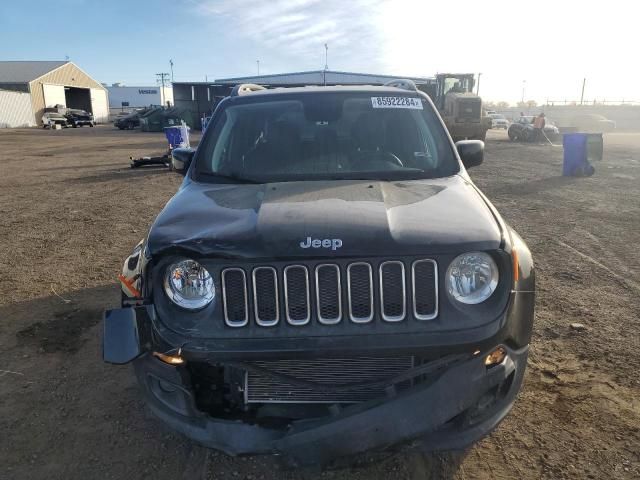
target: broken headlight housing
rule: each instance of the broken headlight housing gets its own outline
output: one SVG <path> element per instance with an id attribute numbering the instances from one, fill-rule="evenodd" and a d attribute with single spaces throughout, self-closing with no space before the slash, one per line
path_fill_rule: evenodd
<path id="1" fill-rule="evenodd" d="M 188 310 L 198 310 L 203 308 L 210 304 L 215 298 L 215 288 L 213 279 L 209 272 L 195 260 L 185 259 L 172 264 L 167 268 L 164 279 L 164 290 L 169 299 L 178 306 Z"/>
<path id="2" fill-rule="evenodd" d="M 499 277 L 498 268 L 494 260 L 489 254 L 482 252 L 469 252 L 458 256 L 452 261 L 447 270 L 445 280 L 446 288 L 449 295 L 456 301 L 465 304 L 478 304 L 488 299 L 496 289 Z"/>

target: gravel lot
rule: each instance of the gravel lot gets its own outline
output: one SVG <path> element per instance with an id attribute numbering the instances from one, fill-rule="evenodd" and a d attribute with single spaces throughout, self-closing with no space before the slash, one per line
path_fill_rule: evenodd
<path id="1" fill-rule="evenodd" d="M 130 368 L 103 365 L 100 347 L 102 309 L 118 305 L 119 291 L 115 279 L 128 252 L 144 235 L 152 219 L 180 185 L 181 177 L 162 169 L 129 170 L 128 157 L 162 152 L 165 143 L 163 135 L 114 130 L 109 126 L 59 131 L 0 129 L 0 350 L 3 354 L 0 378 L 0 479 L 141 479 L 420 479 L 424 478 L 489 479 L 640 478 L 640 254 L 640 134 L 618 133 L 605 136 L 605 160 L 597 164 L 595 177 L 574 179 L 560 177 L 562 149 L 546 145 L 512 145 L 503 132 L 489 134 L 485 164 L 470 171 L 473 178 L 530 245 L 537 264 L 539 293 L 533 342 L 525 385 L 512 413 L 491 436 L 461 456 L 428 456 L 397 454 L 375 459 L 364 458 L 352 468 L 323 471 L 284 471 L 274 458 L 233 458 L 204 450 L 166 429 L 146 411 Z M 571 323 L 583 323 L 584 329 L 572 329 Z"/>

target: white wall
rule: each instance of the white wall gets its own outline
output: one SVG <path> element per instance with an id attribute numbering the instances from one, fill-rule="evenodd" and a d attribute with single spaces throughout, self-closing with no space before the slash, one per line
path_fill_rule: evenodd
<path id="1" fill-rule="evenodd" d="M 3 90 L 0 90 L 0 128 L 8 128 L 31 127 L 36 125 L 31 102 L 31 95 L 28 93 Z"/>
<path id="2" fill-rule="evenodd" d="M 64 86 L 60 85 L 42 84 L 43 89 L 45 106 L 47 108 L 55 107 L 55 105 L 62 105 L 66 107 L 66 100 Z"/>
<path id="3" fill-rule="evenodd" d="M 122 102 L 128 102 L 129 106 L 124 108 L 130 108 L 143 107 L 151 105 L 166 105 L 167 99 L 173 106 L 173 93 L 171 87 L 164 87 L 164 93 L 161 86 L 112 86 L 107 88 L 109 95 L 109 107 L 114 109 L 122 107 Z"/>
<path id="4" fill-rule="evenodd" d="M 92 112 L 96 123 L 104 123 L 108 122 L 109 112 L 109 103 L 107 97 L 107 92 L 102 89 L 97 89 L 91 88 L 90 91 Z"/>

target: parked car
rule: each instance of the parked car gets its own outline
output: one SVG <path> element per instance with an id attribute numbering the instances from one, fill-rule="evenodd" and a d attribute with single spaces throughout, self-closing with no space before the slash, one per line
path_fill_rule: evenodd
<path id="1" fill-rule="evenodd" d="M 133 111 L 121 117 L 117 118 L 114 122 L 114 126 L 121 130 L 132 130 L 140 125 L 140 111 Z"/>
<path id="2" fill-rule="evenodd" d="M 122 286 L 122 306 L 104 313 L 103 360 L 117 364 L 132 363 L 151 409 L 168 425 L 203 445 L 233 454 L 279 454 L 296 464 L 319 464 L 365 451 L 410 444 L 429 450 L 462 449 L 494 429 L 512 407 L 524 376 L 532 328 L 535 298 L 534 271 L 530 250 L 473 183 L 466 170 L 483 162 L 484 143 L 474 139 L 453 144 L 433 103 L 408 80 L 390 86 L 309 87 L 266 90 L 256 85 L 241 85 L 219 104 L 197 150 L 178 148 L 172 151 L 174 169 L 186 176 L 180 189 L 155 219 L 150 230 L 125 261 L 120 279 Z"/>
<path id="3" fill-rule="evenodd" d="M 68 109 L 65 115 L 67 119 L 69 125 L 75 128 L 80 127 L 87 125 L 94 128 L 95 122 L 92 113 L 83 110 L 77 109 Z"/>
<path id="4" fill-rule="evenodd" d="M 533 124 L 536 117 L 534 116 L 521 116 L 509 126 L 508 131 L 509 140 L 527 142 L 536 140 L 535 138 L 535 130 Z M 544 134 L 552 141 L 556 140 L 560 137 L 560 133 L 553 121 L 548 118 L 545 118 Z"/>
<path id="5" fill-rule="evenodd" d="M 577 132 L 592 133 L 607 133 L 615 130 L 616 124 L 614 121 L 610 120 L 599 114 L 583 114 L 573 117 L 569 122 L 569 126 Z"/>
<path id="6" fill-rule="evenodd" d="M 45 112 L 42 117 L 43 128 L 50 128 L 54 125 L 60 125 L 64 128 L 68 126 L 68 121 L 66 117 L 62 114 L 55 111 L 51 111 L 49 112 Z"/>
<path id="7" fill-rule="evenodd" d="M 509 126 L 509 122 L 508 121 L 505 117 L 504 115 L 496 113 L 492 113 L 487 115 L 492 119 L 492 129 L 503 129 L 507 130 Z"/>

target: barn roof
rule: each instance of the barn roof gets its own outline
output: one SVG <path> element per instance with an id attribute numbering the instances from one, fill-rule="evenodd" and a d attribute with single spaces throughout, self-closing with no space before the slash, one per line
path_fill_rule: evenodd
<path id="1" fill-rule="evenodd" d="M 28 83 L 68 63 L 67 61 L 0 61 L 0 83 L 11 83 L 15 84 L 22 83 Z"/>

